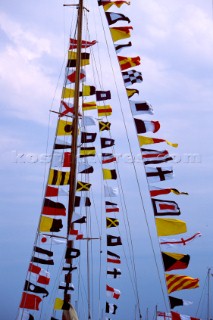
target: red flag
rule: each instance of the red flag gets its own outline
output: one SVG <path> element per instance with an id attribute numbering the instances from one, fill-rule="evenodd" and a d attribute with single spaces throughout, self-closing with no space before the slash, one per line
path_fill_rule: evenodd
<path id="1" fill-rule="evenodd" d="M 40 297 L 35 295 L 24 292 L 22 294 L 22 299 L 19 307 L 22 308 L 34 310 L 39 310 L 39 305 L 42 300 Z"/>
<path id="2" fill-rule="evenodd" d="M 171 319 L 174 320 L 200 320 L 200 318 L 197 318 L 186 315 L 184 315 L 171 311 Z"/>
<path id="3" fill-rule="evenodd" d="M 97 43 L 97 41 L 96 40 L 90 41 L 82 40 L 81 43 L 81 48 L 87 48 Z M 76 49 L 77 47 L 77 40 L 72 38 L 70 38 L 70 45 L 69 50 Z"/>
<path id="4" fill-rule="evenodd" d="M 114 288 L 107 285 L 106 286 L 107 296 L 114 297 L 112 298 L 119 299 L 120 295 L 120 290 Z"/>
<path id="5" fill-rule="evenodd" d="M 37 266 L 32 263 L 30 263 L 28 270 L 30 272 L 36 275 L 37 275 L 37 280 L 35 280 L 39 283 L 43 284 L 48 285 L 50 281 L 50 273 L 47 271 L 38 266 Z"/>
<path id="6" fill-rule="evenodd" d="M 73 71 L 69 71 L 67 75 L 67 80 L 71 83 L 75 83 L 76 77 L 76 72 L 75 70 Z M 82 69 L 80 73 L 80 81 L 85 81 L 86 79 L 86 72 Z"/>

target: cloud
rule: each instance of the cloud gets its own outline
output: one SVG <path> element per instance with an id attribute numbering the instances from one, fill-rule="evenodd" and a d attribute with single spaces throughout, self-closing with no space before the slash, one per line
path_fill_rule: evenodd
<path id="1" fill-rule="evenodd" d="M 0 80 L 2 91 L 1 103 L 3 106 L 2 110 L 5 115 L 17 117 L 22 119 L 35 121 L 43 124 L 47 123 L 48 110 L 50 109 L 50 102 L 51 102 L 56 90 L 55 85 L 57 80 L 49 74 L 48 69 L 42 59 L 55 54 L 55 60 L 58 59 L 58 53 L 52 49 L 51 40 L 29 31 L 24 30 L 21 25 L 14 21 L 2 12 L 0 15 L 1 23 L 1 31 L 5 36 L 5 46 L 0 52 L 1 65 L 0 68 Z"/>

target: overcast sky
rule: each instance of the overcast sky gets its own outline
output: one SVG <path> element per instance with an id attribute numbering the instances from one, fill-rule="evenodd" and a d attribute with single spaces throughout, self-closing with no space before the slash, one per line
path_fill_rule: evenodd
<path id="1" fill-rule="evenodd" d="M 27 154 L 41 155 L 47 151 L 48 127 L 50 123 L 50 135 L 53 135 L 54 117 L 48 115 L 50 109 L 57 110 L 60 90 L 59 76 L 63 70 L 63 65 L 67 42 L 67 28 L 70 11 L 63 8 L 63 1 L 41 1 L 23 0 L 19 2 L 13 0 L 0 2 L 0 75 L 1 93 L 0 97 L 1 109 L 1 133 L 0 137 L 1 151 L 1 244 L 1 306 L 0 316 L 2 320 L 15 318 L 22 290 L 36 230 L 43 191 L 44 165 L 38 162 L 29 163 Z M 176 157 L 174 186 L 190 193 L 189 197 L 174 198 L 180 205 L 183 210 L 183 220 L 187 221 L 189 236 L 199 230 L 203 236 L 190 246 L 187 253 L 191 253 L 191 265 L 187 272 L 191 277 L 200 278 L 200 289 L 193 290 L 192 294 L 186 293 L 186 298 L 196 302 L 181 313 L 196 314 L 208 267 L 213 267 L 213 217 L 212 213 L 213 149 L 212 145 L 213 129 L 212 123 L 213 111 L 213 33 L 212 0 L 139 0 L 132 0 L 131 7 L 121 8 L 129 18 L 134 29 L 132 33 L 133 55 L 140 55 L 142 61 L 141 68 L 144 80 L 141 89 L 141 98 L 150 102 L 153 106 L 155 113 L 155 120 L 160 120 L 161 128 L 158 136 L 179 143 L 179 148 L 170 150 Z M 186 157 L 190 154 L 197 154 L 196 161 L 189 164 Z M 125 147 L 125 143 L 119 135 L 118 140 Z M 136 226 L 135 232 L 139 234 L 141 229 Z M 22 159 L 17 155 L 24 154 Z M 88 4 L 91 10 L 93 4 Z M 154 295 L 151 291 L 146 294 Z M 50 138 L 49 145 L 53 144 Z M 137 141 L 135 136 L 135 146 Z"/>

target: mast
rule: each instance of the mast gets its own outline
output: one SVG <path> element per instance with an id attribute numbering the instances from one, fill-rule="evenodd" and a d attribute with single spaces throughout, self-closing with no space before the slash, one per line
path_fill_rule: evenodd
<path id="1" fill-rule="evenodd" d="M 208 271 L 207 282 L 208 280 L 207 285 L 207 320 L 211 320 L 210 317 L 210 274 L 211 268 L 208 268 Z"/>
<path id="2" fill-rule="evenodd" d="M 69 193 L 68 208 L 67 231 L 67 239 L 69 235 L 70 229 L 73 229 L 72 218 L 74 210 L 75 197 L 76 187 L 76 182 L 77 160 L 77 144 L 78 136 L 79 108 L 79 95 L 80 79 L 81 57 L 82 28 L 83 22 L 83 0 L 79 0 L 78 8 L 77 29 L 77 53 L 76 70 L 75 87 L 73 107 L 74 109 L 73 114 L 72 133 L 72 143 L 70 159 L 71 166 L 70 167 L 70 174 Z M 64 301 L 71 303 L 71 295 L 67 293 L 66 289 L 64 292 Z M 67 275 L 65 275 L 65 283 L 72 283 L 72 274 L 70 273 Z M 65 311 L 64 310 L 62 319 L 65 320 L 70 319 L 69 312 Z M 73 241 L 67 240 L 67 244 L 67 248 L 73 248 Z M 66 262 L 72 265 L 72 259 L 67 259 Z"/>

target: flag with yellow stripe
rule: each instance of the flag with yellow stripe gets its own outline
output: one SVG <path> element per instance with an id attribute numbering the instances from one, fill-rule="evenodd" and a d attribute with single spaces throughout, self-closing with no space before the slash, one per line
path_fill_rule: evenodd
<path id="1" fill-rule="evenodd" d="M 173 147 L 178 147 L 178 144 L 176 143 L 172 143 L 167 140 L 159 138 L 148 137 L 144 136 L 139 136 L 138 134 L 138 139 L 140 147 L 141 146 L 149 144 L 153 144 L 158 143 L 165 142 L 169 145 Z"/>
<path id="2" fill-rule="evenodd" d="M 97 107 L 98 111 L 98 116 L 110 116 L 112 113 L 112 107 L 110 105 L 106 105 L 104 106 L 99 106 Z"/>
<path id="3" fill-rule="evenodd" d="M 80 158 L 85 157 L 94 156 L 96 155 L 96 151 L 95 147 L 81 147 L 80 150 Z"/>
<path id="4" fill-rule="evenodd" d="M 68 51 L 68 58 L 67 67 L 70 68 L 76 67 L 77 57 L 77 52 L 73 51 Z M 90 54 L 86 52 L 82 52 L 81 55 L 81 66 L 85 66 L 90 64 L 90 59 L 89 61 L 90 55 Z"/>
<path id="5" fill-rule="evenodd" d="M 199 279 L 190 277 L 188 276 L 181 275 L 165 274 L 167 289 L 169 294 L 172 292 L 187 289 L 193 289 L 199 287 Z"/>
<path id="6" fill-rule="evenodd" d="M 89 191 L 91 186 L 91 184 L 89 183 L 84 182 L 80 181 L 77 181 L 77 186 L 76 191 Z"/>
<path id="7" fill-rule="evenodd" d="M 114 218 L 107 217 L 106 220 L 106 227 L 109 228 L 116 227 L 120 224 L 119 223 L 118 219 Z"/>
<path id="8" fill-rule="evenodd" d="M 124 4 L 130 5 L 130 1 L 126 1 L 120 0 L 113 1 L 109 0 L 110 1 L 104 0 L 99 0 L 98 3 L 99 6 L 101 6 L 102 4 L 104 11 L 108 11 L 106 10 L 110 9 L 111 6 L 114 5 L 118 8 L 119 8 Z"/>
<path id="9" fill-rule="evenodd" d="M 48 180 L 48 185 L 67 185 L 69 184 L 70 176 L 70 172 L 68 171 L 63 171 L 52 169 L 50 169 Z"/>
<path id="10" fill-rule="evenodd" d="M 111 124 L 110 122 L 99 121 L 99 131 L 106 131 L 104 130 L 109 131 L 110 130 Z"/>
<path id="11" fill-rule="evenodd" d="M 82 110 L 85 111 L 96 109 L 97 109 L 97 106 L 95 101 L 90 101 L 92 102 L 84 102 L 82 105 Z"/>

